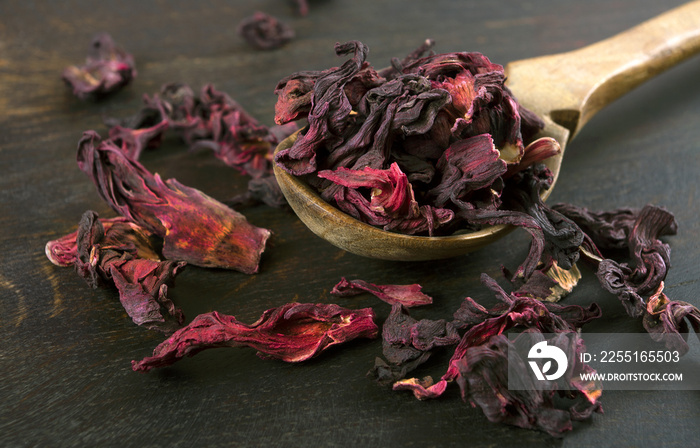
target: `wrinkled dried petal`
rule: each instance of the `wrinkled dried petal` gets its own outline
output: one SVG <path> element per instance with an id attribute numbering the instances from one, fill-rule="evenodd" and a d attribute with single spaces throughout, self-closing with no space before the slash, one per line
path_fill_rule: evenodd
<path id="1" fill-rule="evenodd" d="M 648 300 L 643 320 L 644 327 L 655 340 L 663 340 L 668 348 L 672 350 L 678 350 L 682 356 L 689 351 L 688 339 L 689 325 L 693 329 L 697 337 L 700 338 L 700 310 L 691 304 L 683 301 L 671 301 L 663 291 L 664 285 L 662 281 L 659 288 Z"/>
<path id="2" fill-rule="evenodd" d="M 469 328 L 462 338 L 456 349 L 447 372 L 440 381 L 450 381 L 458 377 L 458 372 L 453 365 L 456 360 L 463 357 L 467 348 L 484 344 L 493 336 L 501 334 L 507 330 L 516 326 L 532 329 L 544 333 L 559 333 L 576 331 L 580 326 L 601 315 L 600 308 L 593 303 L 588 310 L 576 305 L 564 306 L 553 303 L 543 302 L 539 300 L 524 296 L 509 295 L 489 276 L 482 274 L 481 279 L 483 284 L 495 293 L 497 298 L 503 301 L 503 305 L 497 306 L 490 310 L 486 310 L 482 307 L 474 307 L 472 302 L 460 309 L 456 315 L 459 326 L 464 327 L 463 322 L 479 322 Z M 486 318 L 479 321 L 482 316 Z M 468 302 L 474 301 L 468 298 Z"/>
<path id="3" fill-rule="evenodd" d="M 381 384 L 389 384 L 404 378 L 407 374 L 428 360 L 434 348 L 458 344 L 460 339 L 456 328 L 450 323 L 443 320 L 416 320 L 410 316 L 405 306 L 398 303 L 392 305 L 392 309 L 382 328 L 383 350 L 384 359 L 376 358 L 375 367 L 367 374 Z"/>
<path id="4" fill-rule="evenodd" d="M 111 218 L 100 218 L 100 222 L 106 234 L 111 235 L 110 229 L 114 223 L 124 228 L 118 232 L 131 234 L 127 239 L 133 239 L 139 258 L 159 259 L 158 255 L 154 252 L 149 240 L 152 235 L 144 229 L 126 219 L 122 216 Z M 45 251 L 48 259 L 54 264 L 58 266 L 65 267 L 74 266 L 77 255 L 77 239 L 78 229 L 56 240 L 47 241 Z M 122 236 L 114 239 L 125 241 L 125 237 Z"/>
<path id="5" fill-rule="evenodd" d="M 105 228 L 95 212 L 87 211 L 83 216 L 76 234 L 76 252 L 75 263 L 76 271 L 93 287 L 113 285 L 119 292 L 120 301 L 127 313 L 137 325 L 170 333 L 180 327 L 184 319 L 182 313 L 167 297 L 167 288 L 186 263 L 159 259 L 149 241 L 147 233 L 133 224 L 120 221 L 112 221 L 109 227 Z"/>
<path id="6" fill-rule="evenodd" d="M 525 148 L 524 134 L 530 141 L 543 126 L 544 122 L 518 104 L 506 87 L 503 67 L 492 63 L 481 53 L 426 54 L 434 43 L 429 40 L 404 59 L 392 59 L 390 67 L 377 71 L 366 61 L 367 47 L 355 40 L 335 47 L 339 55 L 354 52 L 354 57 L 342 66 L 321 71 L 298 72 L 281 80 L 277 86 L 276 123 L 305 118 L 308 124 L 293 145 L 275 155 L 275 163 L 293 175 L 300 176 L 328 202 L 333 203 L 342 211 L 369 224 L 400 233 L 433 235 L 440 222 L 440 234 L 481 229 L 485 224 L 524 224 L 535 239 L 527 266 L 520 274 L 532 271 L 531 265 L 538 262 L 547 243 L 555 250 L 554 257 L 563 267 L 577 252 L 570 247 L 579 247 L 558 229 L 559 217 L 549 211 L 530 218 L 501 212 L 501 193 L 507 178 L 561 151 L 553 139 L 541 139 Z M 368 187 L 346 185 L 348 173 L 389 169 L 397 164 L 410 183 L 411 195 L 421 203 L 420 212 L 398 217 L 377 208 L 360 194 L 346 189 Z M 480 215 L 482 209 L 499 210 L 498 214 Z M 389 196 L 389 189 L 381 188 L 382 193 Z M 542 186 L 523 185 L 531 189 Z"/>
<path id="7" fill-rule="evenodd" d="M 639 210 L 623 209 L 607 212 L 594 212 L 568 205 L 559 205 L 555 208 L 569 216 L 582 226 L 590 240 L 590 244 L 599 245 L 601 249 L 610 250 L 627 249 L 631 262 L 619 262 L 610 258 L 603 259 L 598 247 L 593 247 L 593 258 L 598 264 L 596 275 L 604 288 L 618 297 L 629 315 L 635 317 L 643 316 L 646 307 L 644 297 L 657 291 L 665 278 L 670 266 L 670 246 L 662 242 L 659 238 L 666 235 L 674 235 L 677 230 L 677 223 L 673 215 L 663 208 L 648 205 Z"/>
<path id="8" fill-rule="evenodd" d="M 430 304 L 433 302 L 433 298 L 421 292 L 422 288 L 419 284 L 403 285 L 379 285 L 371 283 L 358 279 L 349 281 L 343 278 L 333 288 L 330 292 L 330 294 L 342 297 L 346 297 L 358 295 L 364 292 L 370 293 L 390 304 L 400 304 L 406 307 L 410 307 Z"/>
<path id="9" fill-rule="evenodd" d="M 132 129 L 119 126 L 112 127 L 109 131 L 109 138 L 123 150 L 125 154 L 134 160 L 138 160 L 141 154 L 146 148 L 159 146 L 164 133 L 169 127 L 167 120 L 163 120 L 153 126 L 137 129 Z"/>
<path id="10" fill-rule="evenodd" d="M 477 322 L 465 332 L 452 357 L 447 371 L 439 381 L 411 379 L 397 381 L 392 388 L 396 390 L 411 390 L 418 399 L 436 398 L 443 394 L 448 384 L 454 381 L 459 385 L 464 399 L 481 408 L 489 420 L 523 427 L 541 429 L 557 437 L 571 428 L 571 421 L 589 416 L 593 412 L 600 410 L 599 397 L 601 388 L 596 384 L 581 383 L 579 376 L 580 372 L 592 372 L 591 368 L 579 361 L 579 356 L 585 349 L 577 331 L 580 325 L 600 315 L 600 311 L 597 307 L 587 310 L 576 306 L 564 307 L 530 298 L 506 294 L 493 280 L 484 274 L 481 279 L 505 304 L 488 311 L 469 299 L 456 315 L 460 323 Z M 525 334 L 537 336 L 543 333 L 557 333 L 556 345 L 565 348 L 570 364 L 563 379 L 576 403 L 568 409 L 561 409 L 552 399 L 555 388 L 540 390 L 533 385 L 514 391 L 508 390 L 508 351 L 513 344 L 504 336 L 504 332 L 515 327 L 525 328 Z M 526 382 L 531 374 L 523 360 L 520 365 L 513 366 L 523 373 L 517 377 Z"/>
<path id="11" fill-rule="evenodd" d="M 290 26 L 281 22 L 276 18 L 265 13 L 257 11 L 252 16 L 245 19 L 240 22 L 237 29 L 237 33 L 246 40 L 249 44 L 258 49 L 267 50 L 275 49 L 280 47 L 295 37 L 295 32 Z"/>
<path id="12" fill-rule="evenodd" d="M 265 311 L 257 322 L 249 325 L 239 322 L 235 317 L 215 312 L 199 315 L 188 325 L 175 333 L 155 349 L 153 355 L 140 361 L 132 361 L 132 370 L 146 372 L 153 368 L 170 365 L 186 356 L 192 356 L 205 349 L 221 347 L 239 347 L 248 346 L 258 351 L 258 355 L 264 358 L 272 358 L 290 362 L 301 362 L 317 355 L 328 347 L 358 338 L 373 338 L 377 336 L 378 328 L 374 322 L 374 312 L 369 308 L 354 310 L 346 309 L 333 304 L 312 304 L 289 303 L 285 305 Z"/>
<path id="13" fill-rule="evenodd" d="M 490 134 L 483 134 L 466 139 L 460 140 L 449 147 L 443 154 L 437 166 L 442 174 L 441 182 L 428 193 L 435 198 L 433 204 L 439 207 L 445 207 L 449 202 L 461 208 L 470 209 L 474 208 L 471 198 L 477 190 L 488 189 L 488 193 L 497 196 L 492 199 L 495 208 L 498 204 L 498 193 L 490 188 L 506 170 L 506 163 L 499 158 L 499 152 L 495 147 Z M 483 200 L 480 196 L 478 200 Z"/>
<path id="14" fill-rule="evenodd" d="M 308 115 L 309 127 L 305 133 L 300 133 L 299 137 L 291 147 L 277 153 L 274 160 L 278 165 L 294 175 L 303 175 L 316 170 L 316 152 L 321 145 L 328 145 L 333 146 L 336 135 L 340 135 L 352 108 L 347 96 L 344 92 L 344 87 L 362 68 L 369 49 L 359 41 L 351 41 L 344 44 L 336 44 L 335 50 L 337 55 L 354 54 L 353 58 L 347 61 L 339 68 L 326 71 L 315 80 L 313 89 L 313 105 Z"/>
<path id="15" fill-rule="evenodd" d="M 353 170 L 342 167 L 334 171 L 326 170 L 318 172 L 318 177 L 329 180 L 350 190 L 341 190 L 334 196 L 338 205 L 351 215 L 362 221 L 375 225 L 383 225 L 386 230 L 400 228 L 409 235 L 427 230 L 431 235 L 434 229 L 450 221 L 454 214 L 448 210 L 420 207 L 414 197 L 413 191 L 407 177 L 395 162 L 388 169 L 382 170 L 366 167 L 361 170 Z M 369 189 L 369 198 L 364 197 L 358 190 Z"/>
<path id="16" fill-rule="evenodd" d="M 115 44 L 110 35 L 106 33 L 101 33 L 94 37 L 87 58 L 85 65 L 67 67 L 63 72 L 62 78 L 72 89 L 73 94 L 82 99 L 97 99 L 120 89 L 130 83 L 136 75 L 135 63 L 133 57 Z"/>
<path id="17" fill-rule="evenodd" d="M 173 179 L 163 181 L 160 177 L 149 172 L 138 162 L 130 159 L 109 140 L 101 142 L 96 132 L 87 131 L 80 142 L 78 152 L 78 163 L 81 169 L 92 178 L 101 197 L 118 213 L 163 238 L 163 254 L 167 259 L 184 261 L 201 267 L 218 267 L 238 270 L 245 273 L 257 273 L 260 259 L 270 232 L 249 223 L 244 216 L 201 192 L 181 184 Z"/>

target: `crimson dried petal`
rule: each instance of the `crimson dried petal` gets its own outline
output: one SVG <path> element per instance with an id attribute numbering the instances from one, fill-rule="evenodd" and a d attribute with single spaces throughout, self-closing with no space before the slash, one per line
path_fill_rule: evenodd
<path id="1" fill-rule="evenodd" d="M 406 176 L 394 162 L 389 169 L 384 170 L 367 167 L 361 170 L 353 170 L 342 167 L 334 171 L 326 170 L 318 172 L 318 177 L 330 180 L 339 185 L 353 190 L 366 189 L 370 190 L 370 199 L 366 198 L 357 192 L 352 193 L 352 197 L 348 197 L 349 192 L 340 191 L 336 196 L 336 202 L 347 210 L 353 204 L 353 210 L 348 210 L 350 214 L 365 222 L 376 224 L 383 223 L 386 230 L 403 226 L 404 233 L 412 234 L 427 230 L 431 235 L 434 229 L 450 221 L 453 215 L 449 210 L 444 210 L 420 207 L 415 199 L 411 185 Z"/>
<path id="2" fill-rule="evenodd" d="M 531 166 L 561 153 L 561 146 L 557 141 L 549 137 L 543 137 L 531 142 L 525 147 L 523 155 L 520 161 L 516 164 L 509 164 L 506 172 L 503 177 L 506 178 Z"/>
<path id="3" fill-rule="evenodd" d="M 81 66 L 69 66 L 63 71 L 62 78 L 72 89 L 73 94 L 82 99 L 96 99 L 117 91 L 131 82 L 137 74 L 133 57 L 116 44 L 108 33 L 102 33 L 94 36 L 85 64 Z"/>
<path id="4" fill-rule="evenodd" d="M 464 398 L 482 409 L 489 420 L 508 423 L 524 427 L 542 429 L 556 436 L 570 428 L 571 420 L 584 418 L 601 409 L 598 401 L 600 390 L 597 384 L 582 383 L 578 377 L 579 372 L 592 372 L 591 368 L 579 361 L 579 354 L 585 349 L 577 331 L 580 326 L 601 314 L 599 308 L 593 306 L 587 310 L 573 305 L 568 307 L 542 302 L 536 299 L 506 294 L 491 277 L 482 274 L 482 282 L 492 290 L 506 304 L 488 311 L 471 300 L 456 315 L 458 322 L 478 322 L 464 333 L 450 361 L 447 371 L 439 381 L 434 383 L 428 378 L 422 381 L 414 378 L 397 381 L 392 388 L 396 390 L 411 390 L 418 399 L 435 398 L 442 395 L 450 382 L 455 381 L 460 386 Z M 559 345 L 567 343 L 570 366 L 563 380 L 576 402 L 570 409 L 559 409 L 552 399 L 553 390 L 539 391 L 534 387 L 524 387 L 524 391 L 513 392 L 508 390 L 508 350 L 511 344 L 503 333 L 514 327 L 525 328 L 528 334 L 554 333 Z M 530 372 L 523 363 L 519 370 L 524 378 L 529 377 Z"/>
<path id="5" fill-rule="evenodd" d="M 257 49 L 268 50 L 279 48 L 294 38 L 295 34 L 294 30 L 288 25 L 279 21 L 278 19 L 270 15 L 260 11 L 256 11 L 253 15 L 242 20 L 239 24 L 236 32 L 251 45 Z"/>
<path id="6" fill-rule="evenodd" d="M 130 223 L 120 221 L 112 222 L 106 229 L 95 212 L 87 211 L 83 216 L 76 234 L 76 255 L 74 263 L 77 272 L 93 287 L 101 285 L 113 285 L 119 292 L 120 301 L 127 313 L 137 325 L 170 333 L 180 327 L 184 318 L 181 311 L 167 297 L 167 288 L 186 263 L 167 260 L 161 261 L 158 257 L 148 238 L 148 233 Z"/>
<path id="7" fill-rule="evenodd" d="M 235 317 L 215 312 L 199 315 L 188 325 L 175 333 L 155 349 L 153 355 L 140 361 L 132 361 L 132 370 L 146 372 L 153 368 L 170 365 L 186 356 L 192 356 L 205 349 L 221 347 L 240 347 L 247 346 L 257 350 L 260 357 L 278 359 L 288 362 L 300 362 L 315 356 L 329 347 L 358 338 L 373 338 L 377 336 L 378 328 L 374 322 L 374 312 L 369 308 L 354 310 L 346 309 L 334 304 L 289 303 L 282 306 L 265 311 L 257 322 L 249 325 L 239 322 Z"/>
<path id="8" fill-rule="evenodd" d="M 343 277 L 333 288 L 329 293 L 341 297 L 348 297 L 357 295 L 366 292 L 370 293 L 390 304 L 400 304 L 406 307 L 410 307 L 430 304 L 433 302 L 433 298 L 421 292 L 422 288 L 420 284 L 400 285 L 380 285 L 357 279 L 349 281 Z"/>
<path id="9" fill-rule="evenodd" d="M 500 211 L 500 194 L 504 178 L 560 151 L 552 139 L 544 139 L 531 146 L 525 158 L 524 135 L 530 140 L 543 126 L 542 121 L 519 105 L 505 86 L 504 68 L 478 53 L 453 53 L 423 56 L 433 45 L 428 41 L 402 61 L 393 58 L 391 67 L 376 72 L 366 61 L 367 48 L 357 41 L 336 46 L 337 53 L 355 51 L 355 56 L 340 68 L 296 73 L 280 81 L 275 91 L 278 95 L 276 118 L 278 124 L 305 117 L 309 124 L 293 145 L 277 154 L 274 162 L 293 175 L 302 176 L 323 198 L 351 216 L 387 230 L 410 234 L 433 233 L 433 222 L 441 223 L 441 235 L 460 230 L 476 230 L 487 224 L 521 224 L 533 234 L 532 258 L 522 272 L 531 272 L 533 264 L 538 262 L 545 245 L 554 241 L 555 257 L 563 267 L 568 263 L 559 257 L 575 243 L 568 241 L 566 248 L 558 249 L 556 238 L 564 238 L 549 221 L 540 224 L 537 219 Z M 359 194 L 332 183 L 322 173 L 369 169 L 389 169 L 396 162 L 412 184 L 413 194 L 425 205 L 408 221 L 379 213 Z M 462 161 L 451 153 L 461 153 L 463 148 L 471 145 L 486 146 L 486 152 L 473 150 L 474 159 Z M 479 214 L 482 209 L 494 210 L 499 209 L 499 213 Z M 460 165 L 452 166 L 446 161 L 450 156 Z M 485 164 L 475 163 L 482 157 L 489 162 Z M 524 162 L 523 167 L 515 168 L 520 160 Z"/>
<path id="10" fill-rule="evenodd" d="M 251 177 L 247 194 L 234 199 L 232 203 L 263 203 L 276 207 L 281 207 L 287 204 L 272 174 L 272 152 L 279 142 L 299 129 L 295 122 L 269 128 L 261 124 L 226 93 L 216 90 L 213 85 L 205 85 L 198 96 L 187 84 L 172 83 L 162 86 L 159 94 L 144 97 L 144 107 L 136 114 L 124 120 L 106 120 L 111 127 L 109 136 L 126 154 L 137 160 L 145 147 L 157 147 L 165 130 L 170 129 L 177 134 L 193 149 L 209 149 L 222 162 L 243 174 Z"/>
<path id="11" fill-rule="evenodd" d="M 130 159 L 109 140 L 101 142 L 99 136 L 94 131 L 86 131 L 78 145 L 78 165 L 93 180 L 101 197 L 118 213 L 163 238 L 163 255 L 170 260 L 181 260 L 201 267 L 218 267 L 238 270 L 245 273 L 257 273 L 261 256 L 270 233 L 267 229 L 259 228 L 249 223 L 244 216 L 198 190 L 185 186 L 173 179 L 163 181 L 160 176 L 151 174 L 138 162 Z"/>
<path id="12" fill-rule="evenodd" d="M 45 247 L 45 252 L 49 260 L 55 265 L 63 267 L 75 266 L 77 254 L 77 239 L 78 229 L 60 238 L 48 241 Z M 126 226 L 135 237 L 137 241 L 147 242 L 150 236 L 149 232 L 130 221 L 126 218 L 120 216 L 112 218 L 100 218 L 99 220 L 103 228 L 105 233 L 109 233 L 109 229 L 115 224 Z M 159 259 L 156 253 L 145 245 L 136 243 L 135 246 L 141 258 Z"/>
<path id="13" fill-rule="evenodd" d="M 579 377 L 581 373 L 594 373 L 593 369 L 578 361 L 584 349 L 577 334 L 573 333 L 564 337 L 560 336 L 547 341 L 548 345 L 557 346 L 565 352 L 569 361 L 568 373 L 565 375 L 567 386 L 574 386 L 573 399 L 571 403 L 558 403 L 555 396 L 557 386 L 553 384 L 547 389 L 536 383 L 525 360 L 513 353 L 515 345 L 504 335 L 493 336 L 486 344 L 468 348 L 463 357 L 453 363 L 460 374 L 456 380 L 462 392 L 462 397 L 481 409 L 489 421 L 509 424 L 523 428 L 543 430 L 553 436 L 560 437 L 566 432 L 573 429 L 572 421 L 587 419 L 593 412 L 603 412 L 597 400 L 600 395 L 599 385 L 580 383 Z M 509 389 L 508 384 L 508 375 L 516 372 L 520 384 L 518 389 Z M 539 333 L 530 334 L 526 336 L 535 336 Z"/>

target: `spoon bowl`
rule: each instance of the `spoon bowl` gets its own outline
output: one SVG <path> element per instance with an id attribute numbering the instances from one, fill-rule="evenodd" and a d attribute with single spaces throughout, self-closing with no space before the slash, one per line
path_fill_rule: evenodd
<path id="1" fill-rule="evenodd" d="M 542 194 L 543 201 L 549 196 L 558 178 L 566 145 L 599 110 L 633 88 L 700 51 L 700 1 L 693 1 L 610 38 L 575 51 L 512 62 L 505 67 L 508 87 L 520 104 L 534 112 L 543 119 L 546 127 L 534 138 L 551 137 L 560 144 L 561 151 L 544 162 L 555 176 L 552 186 Z M 357 220 L 325 201 L 300 178 L 291 175 L 275 164 L 274 172 L 281 190 L 295 213 L 312 232 L 336 246 L 357 255 L 385 260 L 416 261 L 449 258 L 465 254 L 484 247 L 509 233 L 515 227 L 506 225 L 487 226 L 479 231 L 434 237 L 406 235 L 382 230 Z M 298 137 L 298 131 L 280 143 L 275 152 L 291 147 Z"/>

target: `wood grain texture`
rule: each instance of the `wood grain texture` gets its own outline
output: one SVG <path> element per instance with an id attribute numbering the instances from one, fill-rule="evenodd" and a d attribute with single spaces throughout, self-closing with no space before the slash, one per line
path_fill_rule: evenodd
<path id="1" fill-rule="evenodd" d="M 365 375 L 381 352 L 381 341 L 357 341 L 299 366 L 258 359 L 250 349 L 213 350 L 144 376 L 130 371 L 130 361 L 149 355 L 163 337 L 133 325 L 112 290 L 92 290 L 71 269 L 52 266 L 43 253 L 45 242 L 73 231 L 85 209 L 113 217 L 75 161 L 76 143 L 85 129 L 105 134 L 104 116 L 124 117 L 138 111 L 143 93 L 153 94 L 165 82 L 182 81 L 197 89 L 208 82 L 229 94 L 264 124 L 272 125 L 276 81 L 298 70 L 329 68 L 340 62 L 333 52 L 333 43 L 358 38 L 370 47 L 369 61 L 378 67 L 412 50 L 427 37 L 437 40 L 437 51 L 480 51 L 500 63 L 580 48 L 611 36 L 683 2 L 642 0 L 590 1 L 559 0 L 464 2 L 437 0 L 429 2 L 312 0 L 307 17 L 300 17 L 292 0 L 226 1 L 0 2 L 0 219 L 0 373 L 0 446 L 414 446 L 418 447 L 485 446 L 694 446 L 700 434 L 700 391 L 656 392 L 606 392 L 603 397 L 605 413 L 581 424 L 561 441 L 541 433 L 488 423 L 480 411 L 462 402 L 454 389 L 441 399 L 427 402 L 374 385 Z M 569 202 L 599 210 L 653 203 L 667 207 L 679 220 L 679 234 L 669 238 L 673 266 L 665 283 L 668 296 L 700 305 L 699 180 L 700 167 L 700 60 L 694 58 L 648 82 L 596 115 L 569 146 L 551 202 Z M 413 313 L 418 318 L 448 318 L 466 295 L 489 305 L 494 299 L 478 281 L 482 271 L 498 278 L 501 265 L 514 269 L 527 253 L 529 237 L 518 231 L 468 256 L 432 262 L 374 261 L 341 251 L 312 234 L 290 211 L 253 206 L 242 211 L 252 223 L 272 229 L 274 235 L 257 275 L 186 267 L 169 294 L 190 318 L 213 309 L 252 323 L 265 310 L 291 300 L 333 302 L 349 307 L 373 306 L 382 321 L 390 307 L 368 295 L 338 300 L 327 293 L 341 277 L 363 279 L 376 283 L 420 283 L 436 303 Z M 83 103 L 72 97 L 59 78 L 63 67 L 83 61 L 92 35 L 104 30 L 135 56 L 139 76 L 132 85 L 105 101 Z M 190 152 L 173 138 L 141 158 L 147 168 L 224 200 L 244 191 L 247 181 L 205 152 Z M 280 50 L 254 51 L 235 35 L 236 24 L 259 9 L 293 25 L 298 37 Z M 627 317 L 616 298 L 602 291 L 589 268 L 582 267 L 583 280 L 566 302 L 582 304 L 598 301 L 605 315 L 589 331 L 639 331 L 642 324 Z M 417 374 L 441 376 L 450 353 L 443 353 Z"/>

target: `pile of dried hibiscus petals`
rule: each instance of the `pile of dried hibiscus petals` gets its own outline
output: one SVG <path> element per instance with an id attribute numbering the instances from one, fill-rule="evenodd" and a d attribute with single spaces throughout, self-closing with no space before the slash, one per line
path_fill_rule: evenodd
<path id="1" fill-rule="evenodd" d="M 648 333 L 661 336 L 673 348 L 685 354 L 689 329 L 700 332 L 700 311 L 689 303 L 670 300 L 662 291 L 670 263 L 670 247 L 659 238 L 676 233 L 677 224 L 670 212 L 655 206 L 598 213 L 566 204 L 547 206 L 539 194 L 551 185 L 551 172 L 539 162 L 559 151 L 553 139 L 532 140 L 542 123 L 519 105 L 504 86 L 502 68 L 477 53 L 426 54 L 430 41 L 403 60 L 393 60 L 391 68 L 375 71 L 365 60 L 368 49 L 358 41 L 336 46 L 337 53 L 355 55 L 339 68 L 294 74 L 279 82 L 276 122 L 285 126 L 268 128 L 259 124 L 228 96 L 206 85 L 198 97 L 186 85 L 165 85 L 158 96 L 145 97 L 143 110 L 126 120 L 110 120 L 109 138 L 104 140 L 88 130 L 78 145 L 78 165 L 96 184 L 99 194 L 121 217 L 101 219 L 92 211 L 85 212 L 77 231 L 48 243 L 45 252 L 54 264 L 73 267 L 92 286 L 107 284 L 117 287 L 122 304 L 135 323 L 170 335 L 150 356 L 131 364 L 136 372 L 164 366 L 208 348 L 249 346 L 262 357 L 299 363 L 331 346 L 360 337 L 375 338 L 379 333 L 373 309 L 350 310 L 333 304 L 290 303 L 265 311 L 257 322 L 247 325 L 216 311 L 198 316 L 185 326 L 182 314 L 167 297 L 167 288 L 186 263 L 255 273 L 270 232 L 249 224 L 243 215 L 199 191 L 150 173 L 137 159 L 143 150 L 158 146 L 166 129 L 175 130 L 191 148 L 210 148 L 219 159 L 251 178 L 252 187 L 239 203 L 257 200 L 276 207 L 283 203 L 271 173 L 271 148 L 297 128 L 288 124 L 303 118 L 309 123 L 294 145 L 276 158 L 281 167 L 304 177 L 344 211 L 386 229 L 417 233 L 499 223 L 517 224 L 533 235 L 528 257 L 513 274 L 503 269 L 511 293 L 484 274 L 481 281 L 502 303 L 488 310 L 467 296 L 449 320 L 413 319 L 408 308 L 433 303 L 419 285 L 380 285 L 342 278 L 330 292 L 339 298 L 369 292 L 392 307 L 381 331 L 383 351 L 368 376 L 396 390 L 411 390 L 419 400 L 440 397 L 452 382 L 459 386 L 464 400 L 481 409 L 490 421 L 537 429 L 558 437 L 572 429 L 573 423 L 600 411 L 601 384 L 581 382 L 580 373 L 592 371 L 575 356 L 585 349 L 579 333 L 584 324 L 602 315 L 596 303 L 585 307 L 555 303 L 576 285 L 578 257 L 592 264 L 604 289 L 618 296 L 630 317 L 641 318 Z M 508 353 L 514 342 L 506 336 L 514 332 L 549 341 L 570 355 L 566 376 L 544 388 L 508 389 Z M 410 378 L 408 374 L 427 361 L 435 350 L 448 347 L 455 350 L 440 380 Z M 532 374 L 523 361 L 515 366 L 524 385 L 532 385 Z M 415 182 L 431 188 L 413 190 Z M 625 260 L 613 260 L 626 251 Z"/>

